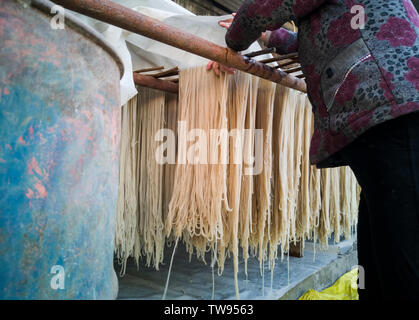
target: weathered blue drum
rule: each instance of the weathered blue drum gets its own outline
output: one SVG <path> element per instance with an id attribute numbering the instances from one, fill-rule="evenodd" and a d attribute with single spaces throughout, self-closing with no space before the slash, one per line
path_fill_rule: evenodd
<path id="1" fill-rule="evenodd" d="M 118 177 L 120 118 L 120 94 L 119 80 L 123 71 L 120 59 L 98 34 L 65 12 L 64 22 L 56 17 L 59 13 L 51 2 L 42 0 L 22 1 L 0 0 L 0 289 L 0 299 L 114 299 L 117 294 L 117 281 L 113 266 L 113 257 Z"/>

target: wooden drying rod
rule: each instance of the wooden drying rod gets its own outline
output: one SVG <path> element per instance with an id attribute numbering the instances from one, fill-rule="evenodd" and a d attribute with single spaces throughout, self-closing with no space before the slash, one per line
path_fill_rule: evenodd
<path id="1" fill-rule="evenodd" d="M 177 94 L 179 90 L 179 86 L 178 83 L 172 81 L 164 80 L 159 79 L 149 75 L 144 75 L 133 72 L 134 83 L 137 85 L 150 88 L 159 90 L 171 93 Z"/>
<path id="2" fill-rule="evenodd" d="M 298 90 L 302 92 L 306 92 L 306 81 L 288 74 L 280 69 L 276 69 L 265 64 L 252 59 L 252 57 L 244 56 L 233 50 L 218 45 L 207 40 L 188 33 L 178 28 L 166 25 L 158 20 L 139 13 L 133 10 L 108 0 L 52 0 L 56 3 L 68 9 L 135 33 L 183 50 L 225 65 L 283 85 Z"/>
<path id="3" fill-rule="evenodd" d="M 134 72 L 138 73 L 151 72 L 149 71 L 163 70 L 164 68 L 164 66 L 157 66 L 159 67 L 154 67 L 142 69 L 135 70 Z"/>
<path id="4" fill-rule="evenodd" d="M 178 67 L 152 74 L 145 74 L 143 73 L 154 71 L 163 70 L 165 66 L 158 66 L 160 67 L 155 67 L 144 69 L 137 70 L 133 72 L 134 83 L 137 85 L 154 89 L 160 90 L 171 93 L 177 94 L 179 90 L 178 79 L 164 80 L 159 78 L 163 78 L 175 76 L 179 74 L 179 70 Z"/>

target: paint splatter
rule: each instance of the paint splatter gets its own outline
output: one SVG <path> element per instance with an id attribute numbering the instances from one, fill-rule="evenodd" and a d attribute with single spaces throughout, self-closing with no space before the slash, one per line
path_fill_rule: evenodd
<path id="1" fill-rule="evenodd" d="M 80 112 L 84 115 L 85 115 L 88 120 L 90 120 L 92 117 L 92 113 L 89 111 L 85 110 Z"/>
<path id="2" fill-rule="evenodd" d="M 26 143 L 21 135 L 18 140 L 19 143 L 23 145 L 26 145 Z"/>
<path id="3" fill-rule="evenodd" d="M 36 185 L 35 183 L 35 188 L 38 192 L 41 198 L 43 199 L 47 197 L 48 195 L 48 194 L 45 188 L 41 182 L 39 181 L 37 181 Z"/>
<path id="4" fill-rule="evenodd" d="M 32 199 L 34 195 L 34 193 L 32 189 L 28 188 L 26 194 L 25 194 L 28 199 Z"/>
<path id="5" fill-rule="evenodd" d="M 33 157 L 30 163 L 28 163 L 28 173 L 32 175 L 33 173 L 34 170 L 37 174 L 42 175 L 42 171 L 39 167 L 37 162 L 35 158 Z"/>
<path id="6" fill-rule="evenodd" d="M 39 133 L 39 143 L 40 145 L 43 144 L 47 143 L 47 140 L 43 137 L 42 133 Z"/>

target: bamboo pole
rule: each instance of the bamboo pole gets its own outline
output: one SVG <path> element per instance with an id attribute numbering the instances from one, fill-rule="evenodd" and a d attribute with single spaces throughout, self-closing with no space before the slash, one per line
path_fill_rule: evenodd
<path id="1" fill-rule="evenodd" d="M 302 67 L 300 66 L 298 67 L 286 69 L 284 69 L 285 72 L 290 73 L 294 73 L 300 71 L 302 71 Z"/>
<path id="2" fill-rule="evenodd" d="M 278 61 L 292 58 L 294 59 L 298 59 L 298 53 L 294 52 L 296 53 L 293 53 L 282 55 L 275 57 L 262 60 L 258 61 L 264 63 L 269 63 Z"/>
<path id="3" fill-rule="evenodd" d="M 150 74 L 150 76 L 152 76 L 156 78 L 160 78 L 174 76 L 179 74 L 179 70 L 178 67 L 174 67 L 174 68 L 158 73 L 154 74 Z"/>
<path id="4" fill-rule="evenodd" d="M 297 59 L 291 59 L 293 60 L 285 59 L 287 62 L 282 63 L 283 60 L 279 61 L 278 60 L 278 65 L 276 66 L 273 67 L 275 68 L 282 68 L 290 65 L 297 64 L 299 65 L 299 63 Z"/>
<path id="5" fill-rule="evenodd" d="M 267 48 L 262 50 L 253 52 L 244 55 L 247 56 L 245 57 L 251 58 L 262 55 L 267 54 L 273 53 L 277 51 L 276 50 L 275 48 Z"/>
<path id="6" fill-rule="evenodd" d="M 66 8 L 96 19 L 149 38 L 203 57 L 217 62 L 283 85 L 306 93 L 306 84 L 304 80 L 291 76 L 279 69 L 276 69 L 246 57 L 228 48 L 223 47 L 199 37 L 188 33 L 174 27 L 169 26 L 157 20 L 144 15 L 108 0 L 55 0 L 55 3 L 59 4 Z"/>
<path id="7" fill-rule="evenodd" d="M 163 70 L 164 68 L 164 66 L 158 66 L 156 67 L 152 67 L 143 69 L 135 70 L 134 72 L 138 73 L 142 73 L 154 71 Z"/>
<path id="8" fill-rule="evenodd" d="M 134 83 L 137 85 L 150 88 L 159 90 L 172 93 L 178 94 L 179 88 L 179 87 L 178 83 L 177 83 L 170 81 L 158 79 L 152 76 L 146 75 L 142 75 L 137 73 L 133 73 Z"/>

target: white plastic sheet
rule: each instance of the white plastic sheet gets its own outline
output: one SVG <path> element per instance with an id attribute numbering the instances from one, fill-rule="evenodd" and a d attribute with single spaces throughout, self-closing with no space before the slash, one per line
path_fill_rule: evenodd
<path id="1" fill-rule="evenodd" d="M 122 58 L 125 70 L 123 78 L 121 80 L 121 105 L 125 104 L 127 101 L 137 94 L 132 75 L 133 70 L 156 66 L 163 66 L 166 68 L 171 68 L 177 66 L 183 68 L 207 64 L 209 60 L 202 58 L 198 56 L 133 33 L 126 31 L 114 26 L 77 14 L 77 16 L 103 35 L 119 54 Z M 197 16 L 173 2 L 169 0 L 113 0 L 117 3 L 132 9 L 138 12 L 159 20 L 167 24 L 187 32 L 201 37 L 222 46 L 226 46 L 225 39 L 226 30 L 218 25 L 219 20 L 228 18 L 232 16 Z M 261 49 L 260 45 L 256 42 L 245 52 L 256 51 Z"/>

